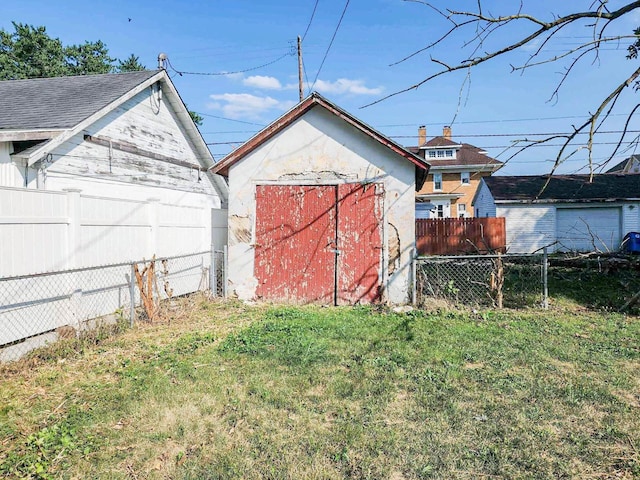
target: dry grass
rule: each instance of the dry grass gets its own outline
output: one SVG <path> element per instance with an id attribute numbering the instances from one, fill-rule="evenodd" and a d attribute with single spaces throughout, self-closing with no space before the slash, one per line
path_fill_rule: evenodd
<path id="1" fill-rule="evenodd" d="M 84 345 L 78 351 L 56 348 L 0 369 L 0 474 L 20 478 L 306 478 L 313 479 L 366 478 L 634 478 L 640 476 L 640 359 L 638 318 L 613 315 L 510 312 L 476 314 L 443 310 L 397 314 L 383 309 L 250 306 L 191 298 L 167 306 L 162 320 Z"/>

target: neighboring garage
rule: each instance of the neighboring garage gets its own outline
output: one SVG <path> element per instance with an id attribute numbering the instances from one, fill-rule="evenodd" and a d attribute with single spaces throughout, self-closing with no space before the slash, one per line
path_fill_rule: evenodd
<path id="1" fill-rule="evenodd" d="M 558 207 L 556 211 L 557 239 L 559 251 L 608 251 L 617 250 L 622 240 L 621 226 L 622 212 L 622 206 L 617 207 L 563 208 Z"/>
<path id="2" fill-rule="evenodd" d="M 316 303 L 334 305 L 379 302 L 404 303 L 409 300 L 412 256 L 415 248 L 415 220 L 414 207 L 416 186 L 420 187 L 428 171 L 427 163 L 317 94 L 312 94 L 213 167 L 211 171 L 229 177 L 229 287 L 239 298 L 296 303 Z"/>
<path id="3" fill-rule="evenodd" d="M 606 252 L 619 250 L 626 233 L 640 231 L 640 174 L 598 174 L 591 179 L 589 175 L 555 175 L 550 180 L 548 176 L 494 176 L 483 179 L 474 200 L 474 207 L 478 216 L 506 217 L 507 248 L 510 253 L 532 253 L 548 246 L 551 251 Z"/>

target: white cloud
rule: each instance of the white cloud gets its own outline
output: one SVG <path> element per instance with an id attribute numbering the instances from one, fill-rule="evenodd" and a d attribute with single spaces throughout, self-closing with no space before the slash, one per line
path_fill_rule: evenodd
<path id="1" fill-rule="evenodd" d="M 262 114 L 271 110 L 284 111 L 289 109 L 297 102 L 291 101 L 281 101 L 268 96 L 262 97 L 244 93 L 238 94 L 226 93 L 224 94 L 213 94 L 209 97 L 216 102 L 208 104 L 209 109 L 222 111 L 225 116 L 236 119 L 242 118 L 255 119 L 259 119 Z"/>
<path id="2" fill-rule="evenodd" d="M 239 80 L 243 79 L 244 76 L 243 73 L 237 72 L 239 73 L 228 73 L 224 74 L 224 78 L 225 77 L 232 80 Z"/>
<path id="3" fill-rule="evenodd" d="M 251 76 L 246 78 L 242 81 L 244 85 L 261 89 L 281 90 L 282 86 L 280 82 L 277 78 L 269 76 L 262 76 L 259 75 L 255 76 Z"/>
<path id="4" fill-rule="evenodd" d="M 318 80 L 315 83 L 314 89 L 322 93 L 344 94 L 367 95 L 378 95 L 382 93 L 383 89 L 382 87 L 373 88 L 365 87 L 363 80 L 352 80 L 344 78 L 340 78 L 334 82 Z"/>

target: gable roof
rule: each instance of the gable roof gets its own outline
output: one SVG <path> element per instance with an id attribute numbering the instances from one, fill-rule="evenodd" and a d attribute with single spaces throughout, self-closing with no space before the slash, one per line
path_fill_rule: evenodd
<path id="1" fill-rule="evenodd" d="M 461 145 L 448 138 L 441 136 L 436 136 L 423 144 L 422 147 L 437 147 L 452 146 L 456 146 Z"/>
<path id="2" fill-rule="evenodd" d="M 290 110 L 270 124 L 209 169 L 214 173 L 228 176 L 229 168 L 241 160 L 247 155 L 277 134 L 314 107 L 321 107 L 340 118 L 366 135 L 372 138 L 397 154 L 408 160 L 425 173 L 429 170 L 430 164 L 416 154 L 411 152 L 350 114 L 317 93 L 313 92 Z"/>
<path id="3" fill-rule="evenodd" d="M 214 163 L 213 157 L 180 96 L 165 70 L 156 70 L 113 74 L 104 74 L 0 81 L 0 141 L 45 140 L 25 150 L 12 154 L 12 157 L 24 159 L 30 166 L 44 157 L 54 149 L 139 93 L 158 82 L 162 87 L 163 97 L 173 110 L 202 167 L 207 168 Z M 212 174 L 211 179 L 223 201 L 228 200 L 228 187 L 223 178 Z"/>
<path id="4" fill-rule="evenodd" d="M 640 199 L 640 174 L 599 174 L 593 176 L 593 182 L 589 181 L 590 175 L 553 175 L 545 189 L 540 193 L 549 178 L 549 175 L 531 176 L 494 176 L 482 178 L 497 203 L 512 202 L 526 203 L 535 202 L 605 202 L 635 199 Z"/>
<path id="5" fill-rule="evenodd" d="M 613 167 L 606 171 L 606 173 L 627 173 L 631 172 L 634 173 L 638 173 L 633 171 L 634 167 L 640 164 L 640 155 L 635 154 L 629 157 L 617 164 Z"/>
<path id="6" fill-rule="evenodd" d="M 158 73 L 158 71 L 142 71 L 117 74 L 106 74 L 0 81 L 0 130 L 64 129 L 71 128 Z"/>

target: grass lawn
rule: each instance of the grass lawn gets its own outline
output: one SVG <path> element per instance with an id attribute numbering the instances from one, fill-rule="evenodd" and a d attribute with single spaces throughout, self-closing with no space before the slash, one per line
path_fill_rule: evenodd
<path id="1" fill-rule="evenodd" d="M 61 344 L 24 361 L 0 367 L 0 474 L 12 478 L 330 479 L 505 478 L 640 478 L 640 319 L 616 314 L 525 311 L 482 312 L 446 311 L 398 313 L 368 307 L 342 308 L 250 306 L 190 299 L 189 308 L 170 322 L 140 326 L 92 344 Z"/>

